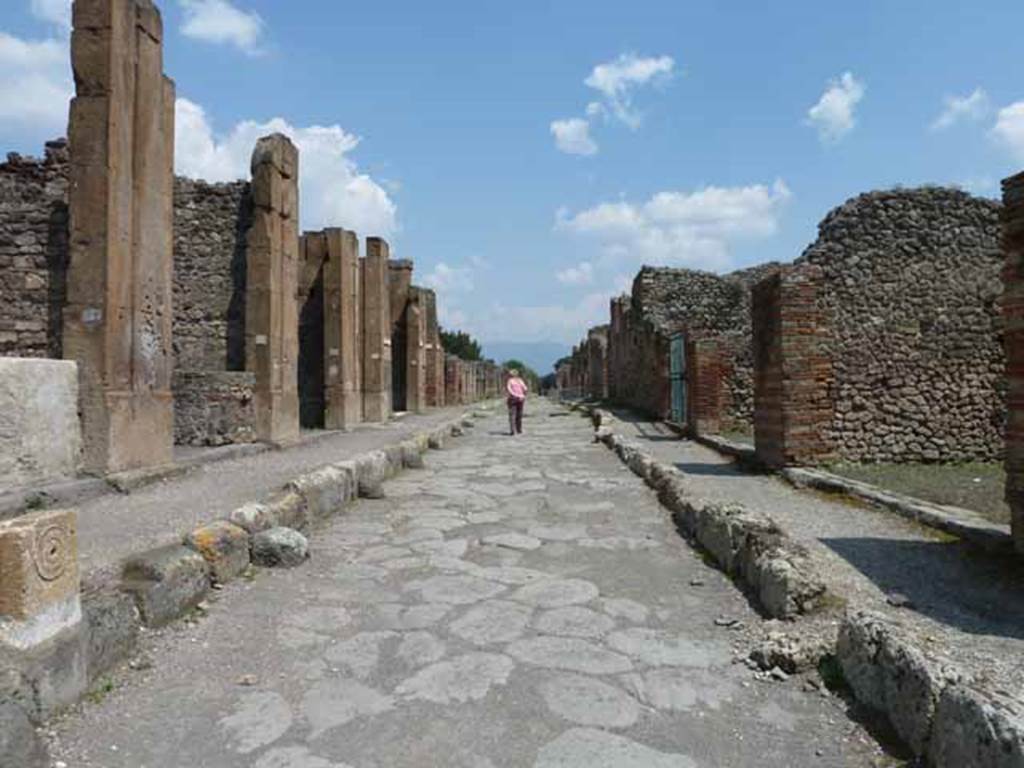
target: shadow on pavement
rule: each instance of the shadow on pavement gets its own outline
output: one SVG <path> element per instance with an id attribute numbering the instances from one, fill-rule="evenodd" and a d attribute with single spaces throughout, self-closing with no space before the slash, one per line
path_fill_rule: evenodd
<path id="1" fill-rule="evenodd" d="M 909 599 L 912 609 L 934 620 L 967 633 L 1024 639 L 1024 570 L 1012 555 L 999 555 L 980 551 L 957 542 L 916 541 L 879 538 L 821 538 L 823 543 L 857 569 L 886 593 L 898 593 Z"/>

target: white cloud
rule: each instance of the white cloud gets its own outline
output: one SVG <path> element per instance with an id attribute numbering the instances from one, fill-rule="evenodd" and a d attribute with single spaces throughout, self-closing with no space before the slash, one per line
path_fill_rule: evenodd
<path id="1" fill-rule="evenodd" d="M 622 54 L 615 60 L 597 65 L 586 79 L 585 84 L 601 93 L 604 97 L 608 107 L 615 116 L 632 128 L 637 128 L 642 120 L 641 115 L 632 107 L 632 90 L 652 82 L 661 82 L 671 77 L 675 66 L 674 60 L 668 56 L 642 58 L 632 54 Z M 588 108 L 588 114 L 598 111 L 593 103 Z"/>
<path id="2" fill-rule="evenodd" d="M 934 131 L 944 130 L 961 121 L 980 120 L 988 114 L 990 107 L 988 96 L 983 89 L 977 88 L 971 94 L 962 97 L 952 96 L 945 96 L 943 111 L 930 127 Z"/>
<path id="3" fill-rule="evenodd" d="M 563 284 L 568 285 L 586 285 L 592 283 L 594 278 L 594 271 L 591 263 L 584 261 L 575 266 L 556 272 L 556 279 Z"/>
<path id="4" fill-rule="evenodd" d="M 555 138 L 557 148 L 564 153 L 588 156 L 596 154 L 599 147 L 589 134 L 590 125 L 588 121 L 580 118 L 572 118 L 564 120 L 557 120 L 551 123 L 550 128 L 551 132 Z"/>
<path id="5" fill-rule="evenodd" d="M 992 130 L 992 135 L 998 143 L 1008 150 L 1017 161 L 1024 162 L 1024 100 L 1009 105 L 999 110 L 996 123 Z"/>
<path id="6" fill-rule="evenodd" d="M 846 71 L 842 76 L 829 82 L 828 87 L 819 100 L 808 112 L 807 122 L 818 130 L 820 140 L 825 143 L 836 143 L 851 131 L 856 124 L 855 109 L 864 96 L 866 88 L 863 82 L 856 79 L 852 73 Z"/>
<path id="7" fill-rule="evenodd" d="M 176 171 L 180 174 L 213 182 L 248 178 L 252 151 L 258 138 L 274 132 L 284 133 L 294 141 L 300 152 L 300 211 L 303 228 L 310 229 L 339 226 L 355 230 L 362 236 L 392 236 L 397 230 L 395 205 L 381 185 L 360 171 L 348 154 L 359 144 L 360 138 L 346 132 L 339 125 L 296 127 L 279 117 L 262 123 L 250 120 L 239 123 L 223 136 L 216 136 L 204 111 L 199 105 L 182 98 L 176 103 Z"/>
<path id="8" fill-rule="evenodd" d="M 642 204 L 626 202 L 604 203 L 572 215 L 563 209 L 557 213 L 557 228 L 579 235 L 593 238 L 602 245 L 606 262 L 612 264 L 641 262 L 721 270 L 731 266 L 731 246 L 736 241 L 768 238 L 777 232 L 779 212 L 792 195 L 785 183 L 779 180 L 772 186 L 759 185 L 725 188 L 711 186 L 692 193 L 673 191 L 659 192 Z"/>
<path id="9" fill-rule="evenodd" d="M 444 262 L 439 262 L 427 275 L 417 281 L 425 286 L 443 294 L 458 293 L 464 293 L 472 291 L 474 286 L 473 273 L 469 267 L 454 267 Z"/>
<path id="10" fill-rule="evenodd" d="M 264 33 L 264 20 L 255 12 L 242 10 L 227 0 L 180 0 L 185 15 L 181 30 L 182 34 L 193 39 L 211 43 L 232 45 L 249 54 L 256 54 L 260 52 L 259 45 Z"/>
<path id="11" fill-rule="evenodd" d="M 33 15 L 42 20 L 53 24 L 63 31 L 68 32 L 71 28 L 71 10 L 72 0 L 31 0 L 31 11 Z"/>
<path id="12" fill-rule="evenodd" d="M 69 101 L 73 94 L 67 41 L 58 39 L 24 40 L 0 31 L 0 123 L 4 124 L 0 132 L 7 133 L 4 129 L 19 131 L 31 135 L 38 141 L 64 135 L 67 127 Z"/>

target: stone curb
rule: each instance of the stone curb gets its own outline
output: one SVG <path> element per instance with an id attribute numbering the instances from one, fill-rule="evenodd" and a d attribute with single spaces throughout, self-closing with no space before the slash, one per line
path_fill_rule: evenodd
<path id="1" fill-rule="evenodd" d="M 681 531 L 710 554 L 721 568 L 749 588 L 766 614 L 773 618 L 790 619 L 816 611 L 825 602 L 826 590 L 807 551 L 792 540 L 767 516 L 749 511 L 737 505 L 720 505 L 695 497 L 687 484 L 686 475 L 677 468 L 653 459 L 636 444 L 624 439 L 613 430 L 613 417 L 604 409 L 583 407 L 596 427 L 595 438 L 614 451 L 631 470 L 657 492 L 661 504 L 669 510 Z"/>
<path id="2" fill-rule="evenodd" d="M 920 757 L 936 768 L 960 768 L 965 765 L 983 768 L 1019 768 L 1024 765 L 1024 702 L 1005 693 L 991 691 L 967 677 L 955 666 L 921 649 L 904 627 L 877 614 L 868 611 L 850 610 L 841 624 L 836 653 L 847 683 L 860 703 L 886 718 L 901 739 Z"/>
<path id="3" fill-rule="evenodd" d="M 778 470 L 781 476 L 798 488 L 809 487 L 822 491 L 847 495 L 887 509 L 903 517 L 934 529 L 947 533 L 987 551 L 1012 553 L 1013 541 L 1008 526 L 1002 526 L 989 522 L 972 511 L 955 507 L 945 507 L 900 494 L 885 491 L 873 485 L 846 478 L 818 469 L 789 467 Z"/>
<path id="4" fill-rule="evenodd" d="M 834 651 L 856 701 L 886 719 L 915 755 L 936 768 L 1024 768 L 1024 701 L 1008 692 L 992 690 L 965 675 L 957 666 L 921 649 L 908 630 L 875 612 L 849 609 L 840 626 Z M 825 585 L 817 579 L 804 549 L 788 540 L 769 518 L 735 507 L 711 504 L 688 495 L 683 472 L 654 460 L 614 432 L 614 416 L 598 407 L 573 407 L 589 416 L 595 425 L 595 439 L 611 447 L 630 468 L 658 492 L 661 503 L 672 512 L 678 524 L 716 559 L 725 571 L 739 577 L 754 590 L 766 611 L 777 618 L 792 618 L 808 611 L 800 599 L 821 600 Z M 775 573 L 764 574 L 765 566 L 757 567 L 758 548 L 779 546 L 779 554 L 764 561 Z M 804 583 L 791 592 L 791 579 Z"/>
<path id="5" fill-rule="evenodd" d="M 308 532 L 313 523 L 340 513 L 346 505 L 358 498 L 361 479 L 373 478 L 380 482 L 397 474 L 417 459 L 430 448 L 441 449 L 453 436 L 462 435 L 466 415 L 382 450 L 369 452 L 307 472 L 289 481 L 281 491 L 266 502 L 253 501 L 227 514 L 226 519 L 209 522 L 182 537 L 182 543 L 139 553 L 124 560 L 119 582 L 82 592 L 83 625 L 89 682 L 93 683 L 133 653 L 142 627 L 162 627 L 195 609 L 216 582 L 226 582 L 238 576 L 250 563 L 253 538 L 258 534 L 281 526 Z"/>

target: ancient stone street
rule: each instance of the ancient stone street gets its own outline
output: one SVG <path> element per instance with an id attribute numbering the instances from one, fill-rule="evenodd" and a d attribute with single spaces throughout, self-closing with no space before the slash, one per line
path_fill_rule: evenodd
<path id="1" fill-rule="evenodd" d="M 523 438 L 509 438 L 501 410 L 479 421 L 469 435 L 427 456 L 427 469 L 409 471 L 385 485 L 386 499 L 360 501 L 311 534 L 312 559 L 295 570 L 259 571 L 216 592 L 194 619 L 145 636 L 138 656 L 71 713 L 50 725 L 52 758 L 74 767 L 356 768 L 421 766 L 544 767 L 869 766 L 880 752 L 835 697 L 813 690 L 800 679 L 762 680 L 743 665 L 745 629 L 763 621 L 726 576 L 706 565 L 681 537 L 651 491 L 593 438 L 589 422 L 546 403 L 532 401 Z"/>

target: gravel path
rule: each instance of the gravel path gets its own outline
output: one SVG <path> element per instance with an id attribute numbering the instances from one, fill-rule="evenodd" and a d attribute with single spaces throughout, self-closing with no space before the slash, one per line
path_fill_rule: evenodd
<path id="1" fill-rule="evenodd" d="M 481 768 L 690 768 L 718 766 L 868 766 L 881 754 L 833 697 L 805 690 L 801 680 L 761 681 L 733 657 L 744 653 L 742 634 L 715 623 L 723 615 L 750 626 L 762 621 L 725 576 L 707 566 L 679 537 L 654 496 L 603 447 L 593 443 L 588 423 L 533 403 L 524 438 L 506 437 L 501 413 L 479 421 L 476 429 L 444 451 L 429 453 L 427 470 L 408 472 L 386 485 L 387 499 L 361 501 L 313 535 L 312 561 L 294 571 L 262 572 L 219 591 L 202 619 L 145 636 L 143 654 L 88 702 L 52 726 L 53 756 L 76 768 L 422 768 L 426 766 Z"/>

